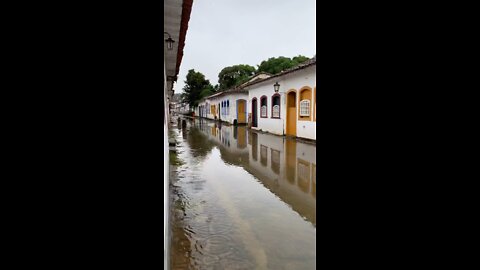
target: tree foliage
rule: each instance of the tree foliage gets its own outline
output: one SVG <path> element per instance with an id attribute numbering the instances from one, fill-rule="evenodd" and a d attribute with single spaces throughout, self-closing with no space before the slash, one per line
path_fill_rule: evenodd
<path id="1" fill-rule="evenodd" d="M 193 69 L 188 71 L 185 82 L 185 86 L 183 87 L 182 100 L 183 102 L 188 103 L 190 107 L 194 107 L 198 106 L 198 103 L 200 99 L 208 95 L 214 91 L 214 88 L 209 81 L 205 77 L 201 72 L 197 72 Z"/>
<path id="2" fill-rule="evenodd" d="M 301 55 L 290 58 L 281 56 L 276 58 L 274 57 L 268 59 L 263 61 L 258 65 L 257 74 L 260 72 L 266 72 L 272 74 L 276 74 L 281 72 L 285 70 L 296 66 L 303 62 L 304 62 L 310 58 Z"/>
<path id="3" fill-rule="evenodd" d="M 248 79 L 255 74 L 255 67 L 248 65 L 236 65 L 223 68 L 218 75 L 219 89 L 221 91 L 225 90 L 240 84 L 244 82 Z"/>
<path id="4" fill-rule="evenodd" d="M 193 69 L 189 70 L 186 78 L 181 97 L 182 102 L 188 103 L 191 108 L 198 106 L 199 100 L 205 97 L 213 94 L 218 91 L 223 91 L 246 82 L 252 76 L 261 72 L 266 72 L 271 74 L 275 74 L 298 65 L 310 58 L 301 55 L 290 58 L 281 56 L 277 58 L 273 57 L 261 62 L 257 70 L 254 66 L 240 64 L 223 68 L 218 75 L 218 84 L 214 86 L 205 77 L 201 72 L 197 72 Z"/>
<path id="5" fill-rule="evenodd" d="M 213 94 L 216 92 L 215 87 L 211 85 L 208 85 L 207 87 L 203 89 L 200 93 L 200 99 Z"/>

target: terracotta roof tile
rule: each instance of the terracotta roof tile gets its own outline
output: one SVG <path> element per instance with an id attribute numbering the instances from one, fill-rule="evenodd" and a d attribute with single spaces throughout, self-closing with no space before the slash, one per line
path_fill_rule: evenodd
<path id="1" fill-rule="evenodd" d="M 271 75 L 270 77 L 262 79 L 255 80 L 255 81 L 244 84 L 240 86 L 236 87 L 220 92 L 211 95 L 203 98 L 199 101 L 203 101 L 207 99 L 235 93 L 248 93 L 248 90 L 244 89 L 244 88 L 275 78 L 291 73 L 301 70 L 310 66 L 316 65 L 316 56 L 314 56 L 314 57 L 300 64 L 299 65 L 283 71 L 277 74 L 273 75 L 266 73 L 265 74 Z M 260 73 L 253 76 L 252 77 L 252 78 L 260 74 L 262 73 Z"/>
<path id="2" fill-rule="evenodd" d="M 256 80 L 247 84 L 243 85 L 243 88 L 248 87 L 255 84 L 259 83 L 275 78 L 291 73 L 301 70 L 310 66 L 316 65 L 316 56 L 300 64 L 299 65 L 283 71 L 277 74 L 276 74 L 264 79 Z"/>

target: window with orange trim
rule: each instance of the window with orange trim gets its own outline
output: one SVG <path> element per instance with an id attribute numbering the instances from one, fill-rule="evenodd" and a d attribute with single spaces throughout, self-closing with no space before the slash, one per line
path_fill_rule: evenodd
<path id="1" fill-rule="evenodd" d="M 261 115 L 260 113 L 261 118 L 266 118 L 268 117 L 267 110 L 267 98 L 266 96 L 262 96 L 260 99 L 260 109 Z"/>
<path id="2" fill-rule="evenodd" d="M 305 121 L 312 121 L 311 110 L 312 112 L 312 89 L 309 87 L 303 87 L 299 92 L 299 101 L 298 106 L 299 104 L 298 113 L 298 120 Z"/>

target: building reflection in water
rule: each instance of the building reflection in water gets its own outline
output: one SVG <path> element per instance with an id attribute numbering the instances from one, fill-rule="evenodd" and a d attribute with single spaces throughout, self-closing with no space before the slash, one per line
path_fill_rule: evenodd
<path id="1" fill-rule="evenodd" d="M 268 189 L 283 201 L 291 206 L 294 210 L 316 226 L 316 145 L 298 142 L 293 139 L 250 131 L 244 126 L 219 125 L 202 119 L 196 122 L 192 130 L 198 129 L 210 141 L 219 148 L 223 160 L 227 163 L 242 167 L 256 178 Z"/>

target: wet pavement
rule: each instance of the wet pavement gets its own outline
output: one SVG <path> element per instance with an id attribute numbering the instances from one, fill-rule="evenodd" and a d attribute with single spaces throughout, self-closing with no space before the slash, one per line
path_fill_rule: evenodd
<path id="1" fill-rule="evenodd" d="M 178 159 L 184 163 L 173 170 L 171 190 L 172 197 L 171 210 L 172 243 L 171 248 L 171 269 L 315 269 L 316 207 L 316 146 L 277 136 L 253 132 L 242 126 L 219 125 L 209 120 L 188 120 L 185 125 L 180 125 L 172 129 L 173 135 L 178 142 L 177 151 Z"/>

